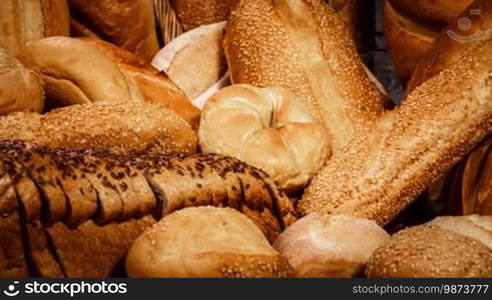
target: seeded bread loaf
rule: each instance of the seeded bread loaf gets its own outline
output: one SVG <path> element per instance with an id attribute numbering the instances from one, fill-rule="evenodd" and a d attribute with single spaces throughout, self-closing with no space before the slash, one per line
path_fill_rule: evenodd
<path id="1" fill-rule="evenodd" d="M 195 153 L 197 149 L 198 139 L 196 134 L 191 127 L 172 111 L 162 107 L 144 103 L 125 102 L 121 103 L 104 103 L 77 105 L 70 106 L 53 110 L 45 114 L 30 113 L 26 112 L 0 117 L 0 139 L 16 139 L 29 141 L 51 147 L 89 148 L 93 147 L 108 149 L 119 154 L 143 153 L 150 154 L 188 154 Z"/>

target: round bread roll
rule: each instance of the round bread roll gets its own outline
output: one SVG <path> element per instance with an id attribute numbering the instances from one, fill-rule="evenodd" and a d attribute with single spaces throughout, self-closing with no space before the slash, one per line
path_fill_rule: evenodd
<path id="1" fill-rule="evenodd" d="M 45 82 L 46 101 L 49 107 L 55 107 L 104 101 L 109 102 L 117 102 L 139 100 L 143 100 L 143 96 L 135 82 L 126 79 L 113 60 L 98 49 L 82 40 L 66 37 L 50 37 L 41 40 L 30 42 L 24 50 L 21 60 L 26 66 L 38 70 Z"/>
<path id="2" fill-rule="evenodd" d="M 469 216 L 453 217 L 438 217 L 431 221 L 426 224 L 430 225 L 434 225 L 450 231 L 470 237 L 480 241 L 492 249 L 492 216 L 468 215 Z"/>
<path id="3" fill-rule="evenodd" d="M 224 35 L 225 22 L 218 23 L 199 27 L 183 34 L 164 47 L 153 59 L 152 65 L 159 70 L 164 72 L 185 92 L 189 99 L 194 100 L 219 81 L 224 75 L 227 69 L 227 65 L 222 43 Z"/>
<path id="4" fill-rule="evenodd" d="M 305 186 L 327 159 L 329 146 L 328 138 L 323 126 L 319 125 L 306 107 L 291 93 L 284 89 L 263 88 L 257 88 L 246 85 L 234 85 L 223 89 L 214 95 L 206 104 L 202 112 L 199 131 L 199 140 L 202 151 L 206 153 L 216 153 L 235 157 L 264 170 L 278 182 L 282 190 L 289 192 L 300 189 Z"/>
<path id="5" fill-rule="evenodd" d="M 75 21 L 73 24 L 81 24 L 75 28 L 81 28 L 85 27 L 93 31 L 99 36 L 110 42 L 131 52 L 149 62 L 150 62 L 159 49 L 159 44 L 157 36 L 153 5 L 153 0 L 99 0 L 95 1 L 79 0 L 69 0 L 72 17 Z M 87 30 L 78 30 L 78 32 L 88 36 L 94 36 Z"/>
<path id="6" fill-rule="evenodd" d="M 43 85 L 38 75 L 34 71 L 27 69 L 15 58 L 7 54 L 5 50 L 0 47 L 0 115 L 3 115 L 19 111 L 26 111 L 41 112 L 44 104 L 44 100 Z"/>
<path id="7" fill-rule="evenodd" d="M 472 238 L 432 225 L 423 225 L 405 229 L 392 236 L 389 242 L 375 251 L 371 257 L 367 266 L 366 273 L 368 277 L 384 277 L 397 278 L 422 277 L 426 278 L 445 277 L 492 277 L 492 249 L 481 242 Z"/>
<path id="8" fill-rule="evenodd" d="M 0 31 L 0 47 L 4 47 L 9 54 L 17 57 L 22 51 L 24 47 L 29 41 L 33 41 L 45 38 L 51 36 L 69 36 L 69 26 L 70 18 L 67 0 L 0 0 L 0 18 L 1 22 Z"/>
<path id="9" fill-rule="evenodd" d="M 383 25 L 387 46 L 398 75 L 402 81 L 406 82 L 410 79 L 415 68 L 420 59 L 424 56 L 431 47 L 433 43 L 443 28 L 441 25 L 427 24 L 407 16 L 402 13 L 393 7 L 391 2 L 386 0 L 384 7 L 384 20 Z"/>
<path id="10" fill-rule="evenodd" d="M 219 22 L 226 21 L 231 11 L 239 0 L 170 0 L 173 8 L 184 30 L 187 31 L 201 26 Z"/>
<path id="11" fill-rule="evenodd" d="M 341 215 L 332 216 L 327 218 L 314 213 L 299 220 L 279 235 L 274 244 L 274 248 L 287 257 L 296 274 L 296 277 L 353 277 L 363 275 L 365 266 L 373 251 L 388 241 L 389 235 L 373 221 L 349 216 Z"/>
<path id="12" fill-rule="evenodd" d="M 455 20 L 453 19 L 459 14 L 470 4 L 475 0 L 390 0 L 393 6 L 404 11 L 416 17 L 445 24 Z"/>
<path id="13" fill-rule="evenodd" d="M 288 277 L 291 273 L 291 269 L 286 259 L 271 247 L 267 240 L 258 227 L 249 219 L 237 211 L 229 208 L 201 207 L 183 209 L 167 216 L 138 238 L 131 247 L 126 259 L 126 267 L 129 277 L 226 277 Z"/>
<path id="14" fill-rule="evenodd" d="M 125 102 L 123 103 L 104 103 L 77 105 L 56 109 L 42 115 L 35 113 L 18 113 L 0 117 L 0 139 L 10 139 L 30 141 L 44 146 L 55 147 L 103 148 L 119 154 L 137 153 L 158 154 L 188 154 L 195 153 L 197 148 L 197 136 L 188 124 L 171 111 L 162 107 L 150 104 Z"/>

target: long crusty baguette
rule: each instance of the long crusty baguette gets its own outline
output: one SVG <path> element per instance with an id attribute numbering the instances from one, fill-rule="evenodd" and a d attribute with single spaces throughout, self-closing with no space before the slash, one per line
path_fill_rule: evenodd
<path id="1" fill-rule="evenodd" d="M 18 56 L 22 51 L 27 42 L 41 39 L 50 36 L 69 36 L 69 22 L 70 18 L 67 0 L 2 0 L 0 3 L 0 21 L 2 25 L 0 28 L 0 46 L 5 48 L 8 53 L 13 56 Z"/>
<path id="2" fill-rule="evenodd" d="M 466 55 L 457 63 L 429 80 L 409 95 L 402 106 L 381 118 L 373 128 L 371 134 L 365 137 L 352 141 L 346 152 L 334 157 L 315 177 L 300 202 L 300 208 L 303 213 L 318 211 L 324 214 L 349 214 L 372 219 L 381 225 L 387 223 L 427 188 L 474 148 L 483 138 L 492 133 L 492 41 L 489 41 Z"/>
<path id="3" fill-rule="evenodd" d="M 122 103 L 106 103 L 75 105 L 50 111 L 44 115 L 26 112 L 0 117 L 0 139 L 16 139 L 29 141 L 51 147 L 80 147 L 89 148 L 93 147 L 107 149 L 120 154 L 140 153 L 153 154 L 188 154 L 195 153 L 197 149 L 198 139 L 196 134 L 187 123 L 177 116 L 174 112 L 159 106 L 149 104 L 129 102 Z"/>
<path id="4" fill-rule="evenodd" d="M 334 152 L 341 151 L 351 138 L 359 132 L 364 131 L 383 113 L 385 98 L 367 76 L 353 41 L 344 23 L 329 5 L 320 0 L 244 0 L 237 4 L 229 19 L 224 44 L 231 77 L 233 83 L 242 83 L 260 87 L 284 87 L 295 93 L 308 107 L 319 123 L 323 123 L 329 132 Z"/>
<path id="5" fill-rule="evenodd" d="M 148 227 L 156 219 L 185 207 L 206 205 L 231 207 L 240 211 L 253 220 L 271 241 L 287 226 L 296 221 L 296 214 L 289 199 L 277 190 L 277 186 L 261 171 L 235 159 L 218 155 L 166 156 L 159 155 L 119 156 L 105 151 L 43 147 L 20 141 L 0 141 L 0 270 L 0 276 L 22 277 L 38 273 L 60 275 L 57 266 L 61 269 L 61 276 L 109 276 L 107 264 L 103 269 L 97 268 L 71 272 L 62 266 L 78 261 L 81 265 L 85 262 L 93 264 L 101 259 L 96 252 L 81 250 L 79 254 L 70 252 L 79 251 L 78 245 L 86 243 L 95 249 L 105 243 L 108 249 L 126 244 L 120 240 L 135 238 L 141 226 Z M 122 224 L 115 229 L 93 228 L 109 226 L 115 222 L 126 223 L 145 218 L 127 229 Z M 83 239 L 72 246 L 63 243 L 63 239 L 79 239 Z M 125 251 L 115 251 L 106 259 L 113 261 L 116 255 L 123 255 Z M 43 232 L 52 235 L 56 233 L 58 237 L 44 239 Z M 111 236 L 111 230 L 122 230 L 121 234 Z M 55 257 L 52 252 L 58 250 L 66 254 Z M 94 235 L 87 233 L 93 230 L 98 232 Z"/>

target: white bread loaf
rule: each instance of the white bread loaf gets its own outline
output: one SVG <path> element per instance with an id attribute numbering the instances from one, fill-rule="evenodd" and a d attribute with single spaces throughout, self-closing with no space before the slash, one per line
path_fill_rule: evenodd
<path id="1" fill-rule="evenodd" d="M 329 146 L 324 127 L 316 123 L 311 113 L 295 95 L 284 89 L 256 88 L 246 85 L 234 85 L 223 89 L 217 93 L 208 100 L 202 112 L 199 133 L 199 140 L 202 151 L 206 153 L 217 153 L 235 157 L 264 170 L 277 181 L 283 190 L 288 192 L 300 189 L 305 186 L 327 159 Z"/>

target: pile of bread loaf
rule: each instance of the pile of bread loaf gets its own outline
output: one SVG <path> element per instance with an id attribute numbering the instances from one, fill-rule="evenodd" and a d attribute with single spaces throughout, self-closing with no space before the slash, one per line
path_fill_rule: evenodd
<path id="1" fill-rule="evenodd" d="M 386 0 L 384 7 L 386 39 L 398 73 L 407 84 L 407 96 L 401 105 L 394 108 L 381 84 L 363 63 L 357 47 L 360 4 L 357 0 L 89 0 L 3 0 L 0 4 L 0 228 L 0 277 L 361 277 L 492 277 L 492 2 L 488 0 L 462 1 Z M 448 213 L 393 232 L 390 225 L 424 192 L 445 177 L 454 184 L 443 189 Z"/>

